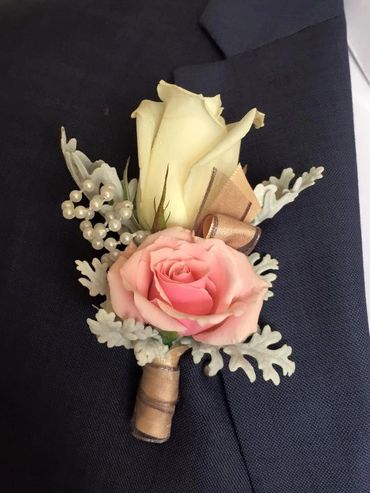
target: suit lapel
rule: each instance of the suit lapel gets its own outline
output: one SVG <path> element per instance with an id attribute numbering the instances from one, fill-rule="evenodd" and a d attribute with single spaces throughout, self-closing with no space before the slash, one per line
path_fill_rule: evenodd
<path id="1" fill-rule="evenodd" d="M 293 34 L 312 25 L 322 22 L 341 14 L 342 10 L 342 2 L 337 0 L 229 0 L 210 0 L 200 19 L 201 23 L 224 54 L 228 57 L 259 47 L 271 42 Z"/>
<path id="2" fill-rule="evenodd" d="M 257 248 L 261 253 L 270 253 L 280 260 L 280 276 L 275 285 L 275 297 L 266 302 L 262 314 L 262 321 L 281 331 L 292 346 L 297 368 L 296 374 L 276 387 L 259 379 L 252 385 L 240 370 L 234 374 L 226 370 L 222 371 L 226 394 L 239 443 L 255 492 L 327 492 L 364 491 L 370 444 L 366 437 L 370 403 L 368 355 L 369 343 L 364 294 L 356 169 L 345 24 L 341 6 L 336 2 L 323 2 L 326 6 L 324 18 L 294 30 L 291 23 L 286 36 L 280 29 L 278 36 L 260 46 L 256 39 L 237 45 L 229 43 L 236 38 L 229 28 L 216 30 L 215 17 L 209 9 L 201 20 L 209 27 L 213 21 L 212 35 L 226 53 L 239 53 L 220 62 L 180 68 L 175 73 L 176 83 L 196 92 L 202 92 L 208 95 L 221 94 L 227 122 L 237 120 L 250 108 L 256 106 L 267 115 L 265 128 L 250 133 L 241 149 L 241 161 L 249 165 L 249 178 L 253 184 L 278 173 L 290 165 L 298 174 L 314 165 L 326 165 L 325 179 L 275 218 L 262 224 L 262 238 Z M 210 3 L 222 10 L 227 3 L 215 1 Z M 246 15 L 245 34 L 250 26 Z M 231 4 L 235 7 L 242 3 L 234 0 Z M 225 17 L 218 17 L 226 25 Z"/>

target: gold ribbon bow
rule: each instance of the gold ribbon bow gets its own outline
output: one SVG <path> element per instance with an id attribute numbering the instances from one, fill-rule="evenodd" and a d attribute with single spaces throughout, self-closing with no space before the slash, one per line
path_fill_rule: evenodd
<path id="1" fill-rule="evenodd" d="M 253 250 L 260 237 L 261 229 L 251 224 L 260 210 L 260 205 L 243 171 L 242 167 L 239 164 L 232 176 L 228 178 L 216 169 L 213 170 L 205 195 L 196 220 L 195 227 L 197 234 L 205 238 L 215 238 L 222 239 L 225 243 L 234 248 L 242 250 L 247 254 Z"/>

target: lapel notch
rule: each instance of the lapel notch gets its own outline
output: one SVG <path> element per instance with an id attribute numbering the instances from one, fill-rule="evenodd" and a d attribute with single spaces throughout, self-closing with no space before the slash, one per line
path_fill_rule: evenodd
<path id="1" fill-rule="evenodd" d="M 293 34 L 307 27 L 324 21 L 341 14 L 343 9 L 341 0 L 226 0 L 210 0 L 201 17 L 200 22 L 227 58 L 231 56 L 259 47 L 276 40 Z"/>

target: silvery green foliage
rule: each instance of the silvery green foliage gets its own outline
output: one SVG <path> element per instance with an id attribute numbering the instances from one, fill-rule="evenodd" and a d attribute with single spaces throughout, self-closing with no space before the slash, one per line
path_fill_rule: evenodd
<path id="1" fill-rule="evenodd" d="M 77 140 L 73 138 L 67 141 L 65 129 L 62 126 L 61 133 L 61 147 L 68 169 L 79 188 L 88 199 L 90 200 L 99 193 L 102 185 L 108 185 L 113 187 L 113 200 L 106 199 L 98 211 L 105 219 L 107 226 L 112 215 L 119 216 L 119 208 L 114 209 L 125 201 L 130 201 L 134 205 L 137 191 L 138 181 L 136 178 L 128 180 L 128 172 L 129 158 L 127 161 L 121 181 L 118 175 L 116 168 L 109 165 L 102 160 L 98 160 L 93 162 L 83 153 L 77 149 Z M 136 212 L 133 208 L 131 217 L 119 217 L 123 230 L 127 230 L 132 233 L 140 231 L 144 229 L 140 224 L 136 216 Z M 87 180 L 93 182 L 93 190 L 87 190 L 83 183 Z M 93 210 L 97 213 L 97 208 Z M 118 233 L 117 229 L 113 231 Z"/>
<path id="2" fill-rule="evenodd" d="M 151 337 L 145 338 L 147 339 L 137 341 L 134 346 L 134 352 L 137 362 L 139 366 L 144 366 L 154 360 L 154 358 L 161 357 L 165 356 L 169 349 L 167 345 L 163 344 L 161 337 L 158 334 Z"/>
<path id="3" fill-rule="evenodd" d="M 133 347 L 131 339 L 126 336 L 126 327 L 123 326 L 123 322 L 119 320 L 116 320 L 116 315 L 112 312 L 107 312 L 103 309 L 99 309 L 96 315 L 96 319 L 86 319 L 91 332 L 96 336 L 99 343 L 106 343 L 109 348 L 119 346 L 123 346 L 127 349 L 131 349 Z"/>
<path id="4" fill-rule="evenodd" d="M 247 357 L 255 359 L 265 381 L 271 380 L 275 385 L 279 385 L 280 381 L 280 377 L 273 365 L 280 367 L 284 376 L 291 376 L 295 370 L 295 363 L 288 359 L 292 352 L 292 348 L 285 344 L 279 348 L 270 348 L 270 346 L 280 341 L 282 337 L 281 333 L 277 331 L 272 331 L 270 326 L 266 325 L 263 329 L 256 332 L 248 342 L 220 347 L 207 345 L 189 338 L 182 338 L 181 343 L 189 345 L 192 349 L 193 358 L 195 363 L 199 363 L 204 355 L 208 354 L 212 357 L 205 369 L 208 376 L 215 376 L 223 367 L 223 359 L 221 355 L 221 350 L 230 356 L 228 367 L 233 372 L 240 368 L 244 371 L 251 382 L 256 381 L 256 374 L 254 369 Z"/>
<path id="5" fill-rule="evenodd" d="M 257 225 L 261 223 L 265 220 L 273 217 L 287 204 L 294 201 L 301 192 L 307 188 L 315 184 L 315 182 L 323 177 L 324 167 L 321 166 L 317 167 L 312 167 L 308 172 L 304 172 L 291 186 L 291 182 L 295 175 L 292 168 L 284 169 L 279 178 L 275 177 L 270 177 L 268 181 L 264 181 L 255 187 L 254 192 L 262 208 L 253 223 Z"/>
<path id="6" fill-rule="evenodd" d="M 257 275 L 258 275 L 268 283 L 268 287 L 271 288 L 273 283 L 277 278 L 276 274 L 270 271 L 279 269 L 279 264 L 277 260 L 273 258 L 268 254 L 264 256 L 256 252 L 255 252 L 247 256 L 253 268 Z M 270 288 L 268 289 L 265 295 L 264 299 L 265 301 L 274 295 Z"/>
<path id="7" fill-rule="evenodd" d="M 122 185 L 115 168 L 109 165 L 102 160 L 98 160 L 93 162 L 83 153 L 77 149 L 77 141 L 74 137 L 67 141 L 66 133 L 64 127 L 61 128 L 61 148 L 69 171 L 80 190 L 83 190 L 82 184 L 84 180 L 89 179 L 93 180 L 98 187 L 102 184 L 112 184 L 115 189 L 115 200 L 123 200 L 123 192 Z M 84 193 L 88 199 L 91 199 L 95 192 L 88 192 L 84 191 Z"/>
<path id="8" fill-rule="evenodd" d="M 180 340 L 181 344 L 187 345 L 191 347 L 191 351 L 194 363 L 198 364 L 202 359 L 204 355 L 209 355 L 210 359 L 209 363 L 205 367 L 205 371 L 208 376 L 213 376 L 217 374 L 219 370 L 223 368 L 224 364 L 222 356 L 220 353 L 220 347 L 212 345 L 208 345 L 201 342 L 196 341 L 190 337 L 185 337 Z"/>
<path id="9" fill-rule="evenodd" d="M 256 378 L 255 371 L 245 356 L 251 357 L 256 360 L 258 367 L 262 372 L 263 379 L 267 381 L 271 380 L 277 386 L 280 382 L 280 377 L 274 366 L 275 365 L 280 367 L 284 376 L 291 376 L 295 370 L 295 363 L 288 359 L 292 352 L 292 348 L 285 344 L 279 348 L 275 349 L 268 347 L 280 341 L 282 337 L 281 333 L 277 331 L 272 331 L 270 325 L 265 325 L 262 330 L 255 333 L 248 342 L 224 347 L 224 352 L 230 356 L 229 365 L 230 371 L 235 371 L 240 367 L 246 374 L 252 383 Z"/>
<path id="10" fill-rule="evenodd" d="M 99 309 L 95 319 L 88 319 L 87 322 L 92 333 L 96 336 L 99 343 L 106 343 L 109 348 L 122 346 L 128 349 L 133 349 L 139 365 L 143 366 L 147 363 L 151 362 L 155 357 L 162 356 L 168 351 L 168 346 L 164 345 L 158 331 L 149 326 L 145 326 L 142 322 L 138 322 L 131 318 L 124 320 L 117 319 L 116 315 L 103 309 Z"/>
<path id="11" fill-rule="evenodd" d="M 138 183 L 138 179 L 134 178 L 135 179 L 131 179 L 128 183 L 128 190 L 127 199 L 134 203 L 135 199 L 137 191 Z"/>
<path id="12" fill-rule="evenodd" d="M 90 296 L 104 295 L 108 296 L 107 275 L 108 263 L 102 262 L 98 259 L 94 258 L 91 265 L 86 261 L 75 260 L 77 270 L 80 271 L 83 276 L 86 276 L 78 279 L 81 284 L 86 287 L 89 291 Z"/>
<path id="13" fill-rule="evenodd" d="M 96 320 L 88 319 L 88 322 L 91 332 L 96 335 L 100 343 L 107 343 L 108 347 L 123 346 L 127 349 L 132 349 L 137 341 L 142 341 L 151 338 L 160 339 L 159 332 L 150 326 L 146 326 L 141 322 L 136 321 L 132 318 L 124 320 L 118 319 L 114 312 L 109 312 L 100 308 L 96 314 Z"/>

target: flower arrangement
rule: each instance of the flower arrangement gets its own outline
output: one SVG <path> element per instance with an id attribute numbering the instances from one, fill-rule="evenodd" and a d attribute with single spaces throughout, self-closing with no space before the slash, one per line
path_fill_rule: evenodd
<path id="1" fill-rule="evenodd" d="M 293 375 L 295 364 L 289 357 L 293 349 L 287 345 L 275 348 L 282 336 L 269 326 L 259 327 L 258 320 L 264 302 L 272 296 L 278 261 L 253 251 L 261 234 L 260 223 L 273 216 L 322 176 L 323 167 L 314 167 L 290 184 L 295 176 L 291 168 L 284 170 L 279 178 L 273 177 L 252 189 L 239 162 L 240 142 L 253 126 L 257 129 L 264 125 L 264 114 L 253 108 L 238 122 L 226 125 L 223 117 L 220 96 L 205 97 L 161 81 L 158 86 L 159 102 L 143 100 L 131 116 L 136 119 L 140 178 L 128 180 L 128 162 L 121 178 L 115 168 L 100 160 L 93 162 L 77 148 L 76 139 L 68 140 L 62 127 L 61 145 L 67 166 L 78 188 L 62 204 L 62 214 L 67 219 L 79 218 L 82 235 L 101 256 L 90 262 L 76 260 L 77 268 L 83 276 L 79 280 L 89 291 L 90 295 L 104 297 L 94 319 L 87 320 L 90 329 L 100 343 L 132 349 L 143 372 L 133 418 L 133 434 L 140 439 L 160 443 L 169 439 L 173 414 L 178 396 L 179 358 L 189 349 L 196 364 L 206 355 L 209 359 L 204 371 L 211 377 L 222 369 L 227 358 L 230 371 L 243 370 L 252 383 L 257 375 L 248 358 L 255 359 L 264 379 L 278 385 L 281 379 L 276 366 L 287 376 Z"/>

